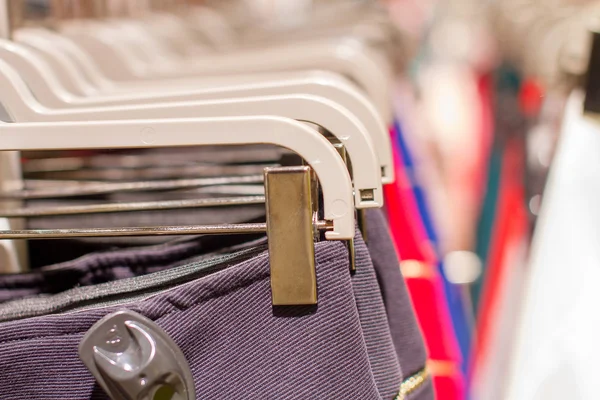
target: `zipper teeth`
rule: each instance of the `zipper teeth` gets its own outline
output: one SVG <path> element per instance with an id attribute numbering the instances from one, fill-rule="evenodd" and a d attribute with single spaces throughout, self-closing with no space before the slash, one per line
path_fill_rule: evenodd
<path id="1" fill-rule="evenodd" d="M 429 376 L 428 370 L 424 367 L 423 369 L 414 374 L 406 379 L 401 383 L 400 390 L 398 394 L 393 400 L 404 400 L 413 392 L 422 386 L 428 380 Z"/>

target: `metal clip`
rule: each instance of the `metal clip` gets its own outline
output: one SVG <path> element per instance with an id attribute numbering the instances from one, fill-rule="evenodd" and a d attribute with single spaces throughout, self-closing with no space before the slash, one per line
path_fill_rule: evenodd
<path id="1" fill-rule="evenodd" d="M 129 310 L 123 310 L 108 315 L 92 326 L 81 341 L 79 347 L 80 358 L 112 400 L 195 400 L 195 391 L 193 378 L 188 364 L 182 352 L 173 340 L 155 323 L 139 314 Z"/>
<path id="2" fill-rule="evenodd" d="M 312 305 L 317 304 L 317 288 L 314 246 L 313 203 L 311 191 L 312 184 L 310 168 L 305 166 L 297 167 L 273 168 L 265 168 L 265 180 L 267 227 L 271 276 L 272 305 Z"/>

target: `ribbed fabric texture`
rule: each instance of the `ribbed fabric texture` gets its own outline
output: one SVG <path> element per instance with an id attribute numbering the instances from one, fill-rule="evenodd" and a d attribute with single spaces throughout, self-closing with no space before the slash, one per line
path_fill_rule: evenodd
<path id="1" fill-rule="evenodd" d="M 396 254 L 388 233 L 384 217 L 380 210 L 370 210 L 367 214 L 370 253 L 360 235 L 356 239 L 357 272 L 350 278 L 353 301 L 360 329 L 360 335 L 368 363 L 369 375 L 381 399 L 391 399 L 397 394 L 402 380 L 423 368 L 425 361 L 425 350 L 399 269 Z M 30 289 L 29 295 L 42 292 L 56 293 L 60 288 L 91 285 L 145 274 L 182 264 L 181 260 L 205 252 L 219 250 L 213 236 L 181 241 L 158 246 L 98 253 L 33 273 L 0 278 L 0 298 L 15 298 Z M 323 296 L 330 292 L 324 276 L 329 276 L 329 270 L 344 270 L 338 264 L 347 264 L 348 253 L 339 244 L 326 242 L 317 244 L 320 302 L 315 314 L 320 314 L 323 309 Z M 0 337 L 4 340 L 6 326 L 17 325 L 26 326 L 30 324 L 31 330 L 47 333 L 44 325 L 56 318 L 61 319 L 65 316 L 47 316 L 0 325 Z M 266 256 L 262 255 L 254 260 L 218 273 L 221 277 L 246 268 L 247 264 L 256 265 Z M 409 397 L 416 399 L 433 399 L 432 391 L 422 388 Z M 234 306 L 225 306 L 226 311 L 219 311 L 219 318 L 237 318 Z M 162 294 L 150 300 L 143 301 L 131 308 L 137 311 L 144 308 L 146 303 L 158 301 Z M 42 349 L 52 345 L 52 337 L 38 337 Z M 336 313 L 336 320 L 325 323 L 332 330 L 345 319 Z M 97 311 L 73 314 L 77 320 L 83 317 L 92 324 L 95 320 L 87 318 L 88 314 L 96 315 Z M 263 313 L 259 313 L 261 317 L 253 318 L 254 324 L 264 324 L 263 318 L 270 319 Z M 257 294 L 246 287 L 237 288 L 252 298 Z M 249 346 L 242 342 L 244 335 L 236 335 L 236 346 Z M 215 279 L 211 276 L 186 285 L 200 284 Z M 278 349 L 297 353 L 296 349 L 288 349 L 283 342 Z M 303 329 L 304 334 L 312 335 L 312 328 L 308 327 Z M 260 360 L 265 349 L 253 354 Z M 0 356 L 0 371 L 4 370 L 4 359 Z M 271 296 L 267 278 L 266 297 Z M 24 358 L 20 364 L 29 365 L 29 358 Z M 333 358 L 347 357 L 347 354 L 332 355 Z M 243 339 L 252 344 L 252 335 Z M 247 313 L 250 306 L 245 306 L 241 312 Z M 189 318 L 186 310 L 181 319 Z M 185 300 L 175 296 L 177 303 Z M 68 336 L 77 335 L 74 329 Z M 234 278 L 230 284 L 235 287 L 236 283 Z M 234 244 L 226 241 L 221 245 Z M 0 384 L 0 399 L 3 392 Z M 263 358 L 264 363 L 272 362 Z M 178 288 L 169 293 L 182 290 Z"/>
<path id="2" fill-rule="evenodd" d="M 328 242 L 316 245 L 320 302 L 317 311 L 310 313 L 274 313 L 271 305 L 268 275 L 268 256 L 264 254 L 213 275 L 184 285 L 126 307 L 155 320 L 175 341 L 185 354 L 194 376 L 198 398 L 217 399 L 380 399 L 375 379 L 372 372 L 348 272 L 347 251 L 341 243 Z M 77 357 L 77 346 L 84 332 L 101 317 L 122 307 L 110 308 L 34 318 L 0 324 L 0 398 L 71 399 L 105 398 L 89 373 Z"/>
<path id="3" fill-rule="evenodd" d="M 367 210 L 367 236 L 372 262 L 375 267 L 378 282 L 382 293 L 392 338 L 399 361 L 405 377 L 414 374 L 425 366 L 427 354 L 422 335 L 417 323 L 408 291 L 400 270 L 400 264 L 387 225 L 384 214 L 381 210 Z"/>
<path id="4" fill-rule="evenodd" d="M 356 272 L 352 279 L 352 284 L 360 320 L 371 365 L 378 389 L 383 399 L 392 398 L 398 391 L 403 378 L 400 361 L 396 356 L 382 296 L 378 284 L 376 275 L 367 246 L 358 233 L 355 239 L 356 263 Z"/>
<path id="5" fill-rule="evenodd" d="M 324 398 L 381 399 L 392 398 L 397 393 L 401 380 L 401 373 L 394 353 L 382 300 L 377 289 L 374 273 L 365 244 L 359 239 L 357 245 L 361 272 L 350 278 L 347 251 L 341 243 L 325 242 L 317 244 L 319 303 L 317 310 L 305 314 L 294 308 L 295 314 L 274 312 L 270 302 L 267 255 L 263 254 L 233 267 L 128 306 L 154 320 L 168 332 L 183 350 L 194 374 L 199 397 L 220 399 L 224 398 L 289 399 Z M 77 399 L 102 398 L 102 393 L 77 357 L 76 347 L 84 332 L 103 315 L 120 307 L 39 317 L 0 324 L 0 398 L 52 398 Z"/>

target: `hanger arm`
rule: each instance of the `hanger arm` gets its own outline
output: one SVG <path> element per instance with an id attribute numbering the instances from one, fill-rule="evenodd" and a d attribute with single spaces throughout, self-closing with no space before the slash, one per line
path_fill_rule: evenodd
<path id="1" fill-rule="evenodd" d="M 91 120 L 143 118 L 163 116 L 187 117 L 200 116 L 210 116 L 207 101 L 222 98 L 250 96 L 254 94 L 287 94 L 302 97 L 297 93 L 315 94 L 328 103 L 327 108 L 339 108 L 333 103 L 338 103 L 346 111 L 340 111 L 345 114 L 340 121 L 350 119 L 359 120 L 363 125 L 364 135 L 372 138 L 376 154 L 378 156 L 383 183 L 393 182 L 393 158 L 390 140 L 387 130 L 371 103 L 349 84 L 335 74 L 329 74 L 319 71 L 294 79 L 220 88 L 194 91 L 187 93 L 167 95 L 144 98 L 122 97 L 122 103 L 136 105 L 116 108 L 106 108 L 104 111 L 78 108 L 52 110 L 42 106 L 32 95 L 16 71 L 8 65 L 0 61 L 0 86 L 3 101 L 14 121 L 23 122 L 46 122 L 64 120 L 77 120 L 86 119 Z M 264 101 L 269 101 L 279 110 L 278 114 L 285 115 L 289 112 L 296 111 L 296 107 L 290 107 L 288 111 L 274 99 L 265 98 Z M 258 104 L 261 100 L 257 98 L 253 103 L 254 111 L 250 114 L 273 114 L 270 112 L 259 111 Z M 107 101 L 89 101 L 95 106 L 108 106 L 112 104 L 109 98 L 100 98 Z M 244 101 L 243 100 L 222 100 L 213 107 L 227 107 L 227 101 Z M 195 105 L 185 104 L 181 101 L 208 99 Z M 134 99 L 141 103 L 156 103 L 162 100 L 166 103 L 154 106 L 137 104 Z M 188 114 L 195 111 L 202 112 L 199 108 L 203 108 L 206 112 L 201 115 Z M 290 118 L 308 120 L 307 114 Z M 347 131 L 329 128 L 336 135 Z M 233 115 L 241 115 L 236 111 L 232 111 Z M 177 114 L 176 108 L 184 114 Z M 143 114 L 151 110 L 153 114 Z M 119 103 L 117 96 L 114 102 Z"/>
<path id="2" fill-rule="evenodd" d="M 172 72 L 160 72 L 149 76 L 148 78 L 159 79 L 176 76 L 224 75 L 238 72 L 296 70 L 321 68 L 338 72 L 356 82 L 369 96 L 383 114 L 384 120 L 391 124 L 392 118 L 390 103 L 391 94 L 389 90 L 391 81 L 391 71 L 384 58 L 359 40 L 345 38 L 345 39 L 325 42 L 319 41 L 303 43 L 292 46 L 280 46 L 261 50 L 243 51 L 234 52 L 230 54 L 217 56 L 205 56 L 196 60 L 190 60 Z"/>
<path id="3" fill-rule="evenodd" d="M 338 138 L 347 150 L 353 165 L 353 178 L 355 189 L 358 193 L 369 193 L 368 197 L 355 204 L 357 208 L 381 207 L 383 203 L 381 168 L 371 137 L 361 122 L 346 109 L 331 101 L 320 97 L 301 95 L 293 95 L 219 100 L 212 101 L 119 107 L 87 109 L 57 110 L 37 113 L 35 122 L 107 120 L 125 120 L 145 118 L 163 118 L 220 117 L 274 115 L 314 123 L 324 128 Z"/>

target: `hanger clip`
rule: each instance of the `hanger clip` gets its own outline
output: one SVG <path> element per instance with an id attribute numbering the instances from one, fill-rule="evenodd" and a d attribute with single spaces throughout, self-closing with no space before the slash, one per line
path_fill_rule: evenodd
<path id="1" fill-rule="evenodd" d="M 271 276 L 272 304 L 276 306 L 303 305 L 317 305 L 317 288 L 314 244 L 315 240 L 315 230 L 313 222 L 313 203 L 311 169 L 305 165 L 297 167 L 277 167 L 265 169 L 265 182 L 267 217 L 267 229 Z"/>

